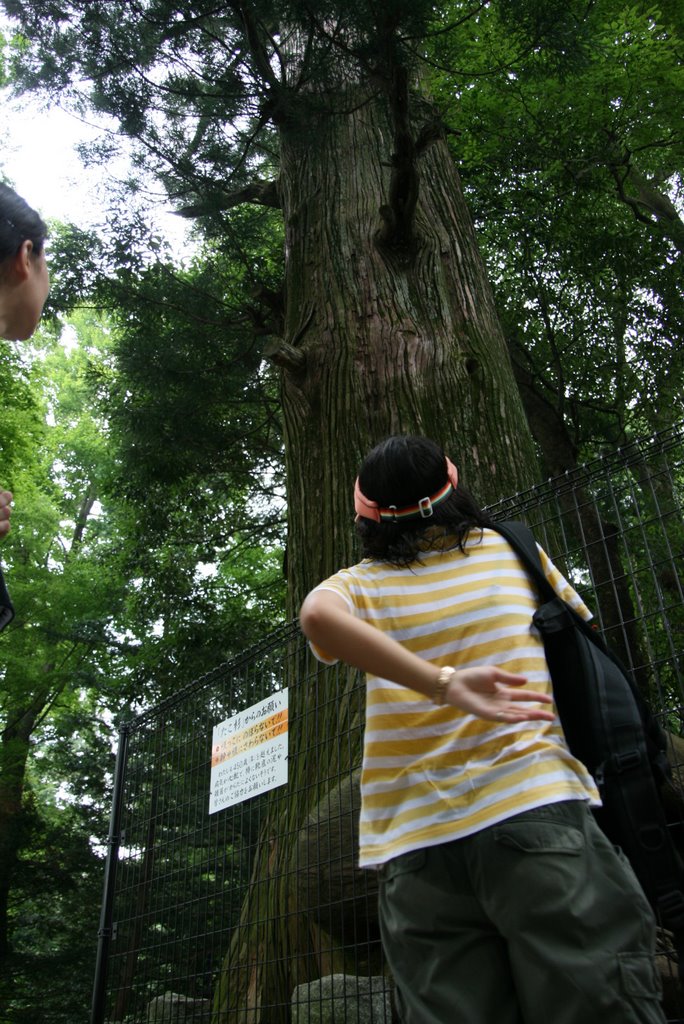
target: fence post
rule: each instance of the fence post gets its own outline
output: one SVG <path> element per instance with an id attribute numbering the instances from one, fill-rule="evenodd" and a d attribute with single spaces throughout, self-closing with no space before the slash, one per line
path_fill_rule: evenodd
<path id="1" fill-rule="evenodd" d="M 121 839 L 121 823 L 124 785 L 129 733 L 129 726 L 124 724 L 120 729 L 113 784 L 113 792 L 104 876 L 104 887 L 101 911 L 91 1011 L 90 1024 L 104 1024 L 104 1015 L 109 947 L 112 936 L 112 921 L 116 870 Z"/>

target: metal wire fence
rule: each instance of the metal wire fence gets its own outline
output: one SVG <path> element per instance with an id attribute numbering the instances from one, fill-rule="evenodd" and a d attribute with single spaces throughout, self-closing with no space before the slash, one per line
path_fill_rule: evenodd
<path id="1" fill-rule="evenodd" d="M 124 725 L 120 734 L 91 1022 L 95 1024 L 201 1021 L 214 1024 L 296 1024 L 316 1021 L 385 1024 L 396 1019 L 375 916 L 375 873 L 358 871 L 355 863 L 364 689 L 357 675 L 342 667 L 324 669 L 313 661 L 296 624 L 290 623 L 239 658 L 183 688 L 171 699 Z M 674 777 L 670 811 L 673 829 L 682 827 L 681 799 L 684 603 L 684 423 L 498 503 L 488 511 L 495 519 L 523 518 L 597 615 L 607 637 L 629 667 L 669 730 Z M 216 784 L 216 727 L 257 706 L 270 721 L 289 722 L 288 782 L 258 793 L 284 766 L 269 764 L 263 745 L 245 751 L 227 789 Z M 678 991 L 665 940 L 661 963 L 667 1012 L 678 1019 Z M 287 715 L 273 716 L 287 694 Z"/>

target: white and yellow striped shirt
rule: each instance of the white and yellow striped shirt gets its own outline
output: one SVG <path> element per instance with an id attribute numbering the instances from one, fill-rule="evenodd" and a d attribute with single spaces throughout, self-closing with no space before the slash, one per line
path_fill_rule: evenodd
<path id="1" fill-rule="evenodd" d="M 375 867 L 402 853 L 465 836 L 533 807 L 570 799 L 583 799 L 597 805 L 601 802 L 590 774 L 569 752 L 558 721 L 517 724 L 489 722 L 451 707 L 439 707 L 415 691 L 369 674 L 367 680 L 366 716 L 361 787 L 360 866 Z M 494 664 L 527 677 L 529 690 L 550 691 L 551 685 L 541 639 L 530 620 L 537 605 L 536 595 L 515 553 L 496 531 L 472 529 L 464 554 L 460 549 L 429 551 L 408 568 L 397 568 L 383 562 L 366 560 L 327 579 L 319 587 L 339 594 L 356 616 L 381 629 L 413 652 L 435 664 L 460 668 Z M 587 619 L 591 615 L 577 594 L 540 548 L 545 572 L 555 591 Z M 313 645 L 314 654 L 327 664 L 333 661 Z"/>

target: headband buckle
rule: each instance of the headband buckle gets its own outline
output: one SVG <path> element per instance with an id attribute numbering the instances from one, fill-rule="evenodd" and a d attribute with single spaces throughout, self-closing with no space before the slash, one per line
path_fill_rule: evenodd
<path id="1" fill-rule="evenodd" d="M 424 519 L 429 518 L 433 515 L 433 508 L 431 498 L 427 496 L 419 500 L 418 507 L 420 517 Z"/>

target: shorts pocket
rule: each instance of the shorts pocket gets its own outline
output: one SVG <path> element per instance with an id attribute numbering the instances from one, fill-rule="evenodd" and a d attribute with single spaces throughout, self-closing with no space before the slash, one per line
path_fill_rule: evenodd
<path id="1" fill-rule="evenodd" d="M 552 853 L 578 856 L 585 850 L 585 840 L 583 832 L 578 829 L 555 823 L 530 820 L 526 822 L 519 821 L 504 823 L 494 827 L 494 839 L 498 844 L 524 853 L 537 854 Z"/>
<path id="2" fill-rule="evenodd" d="M 659 1000 L 662 995 L 662 985 L 660 975 L 652 958 L 648 953 L 618 953 L 618 960 L 621 986 L 625 995 L 630 998 Z"/>

